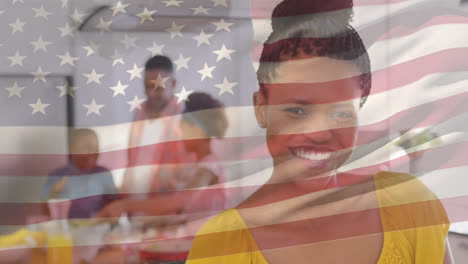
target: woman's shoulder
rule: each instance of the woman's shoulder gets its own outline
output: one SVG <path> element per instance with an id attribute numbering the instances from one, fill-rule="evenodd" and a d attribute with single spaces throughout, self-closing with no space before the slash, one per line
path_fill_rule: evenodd
<path id="1" fill-rule="evenodd" d="M 192 244 L 187 263 L 251 263 L 253 256 L 258 250 L 254 241 L 246 225 L 236 209 L 231 209 L 222 212 L 211 219 L 199 230 Z"/>

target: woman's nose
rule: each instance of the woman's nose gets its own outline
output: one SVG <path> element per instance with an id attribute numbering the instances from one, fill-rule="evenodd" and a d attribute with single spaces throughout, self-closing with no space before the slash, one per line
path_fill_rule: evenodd
<path id="1" fill-rule="evenodd" d="M 309 119 L 308 119 L 304 125 L 303 123 L 303 128 L 301 132 L 304 136 L 310 140 L 318 143 L 325 142 L 329 141 L 332 137 L 332 127 L 329 122 L 328 118 L 320 117 L 313 117 Z"/>

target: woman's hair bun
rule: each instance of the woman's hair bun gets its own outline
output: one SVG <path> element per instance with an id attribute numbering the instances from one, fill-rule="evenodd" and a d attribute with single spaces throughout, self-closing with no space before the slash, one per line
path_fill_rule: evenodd
<path id="1" fill-rule="evenodd" d="M 292 28 L 296 32 L 301 32 L 309 37 L 324 38 L 337 35 L 346 30 L 353 17 L 353 0 L 327 0 L 323 1 L 313 0 L 284 0 L 274 8 L 272 15 L 272 27 L 273 31 L 272 36 L 277 36 L 267 42 L 269 43 L 277 41 L 282 38 L 289 38 L 294 37 L 295 33 L 290 31 Z M 328 29 L 336 29 L 332 32 Z"/>

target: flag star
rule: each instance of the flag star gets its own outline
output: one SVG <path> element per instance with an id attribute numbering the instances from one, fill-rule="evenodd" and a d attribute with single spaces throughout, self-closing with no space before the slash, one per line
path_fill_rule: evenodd
<path id="1" fill-rule="evenodd" d="M 6 12 L 4 10 L 0 10 L 0 15 L 4 14 Z"/>
<path id="2" fill-rule="evenodd" d="M 13 0 L 12 3 L 12 4 L 16 4 L 17 2 L 24 3 L 24 0 Z"/>
<path id="3" fill-rule="evenodd" d="M 45 108 L 46 108 L 51 105 L 49 104 L 44 104 L 42 103 L 40 98 L 38 98 L 36 102 L 37 103 L 31 104 L 28 105 L 33 108 L 32 115 L 33 115 L 39 112 L 45 115 L 46 115 Z"/>
<path id="4" fill-rule="evenodd" d="M 66 85 L 60 86 L 56 86 L 56 88 L 60 90 L 60 94 L 59 97 L 62 97 L 68 94 L 69 96 L 73 97 L 74 95 L 74 93 L 73 92 L 80 88 L 78 87 L 70 87 L 68 83 L 68 82 L 64 84 Z"/>
<path id="5" fill-rule="evenodd" d="M 32 72 L 33 77 L 34 75 L 33 83 L 35 83 L 37 81 L 47 82 L 46 80 L 46 76 L 51 73 L 49 72 L 44 72 L 41 67 L 42 66 L 39 66 L 36 72 Z"/>
<path id="6" fill-rule="evenodd" d="M 136 15 L 141 19 L 140 23 L 143 24 L 146 20 L 153 21 L 154 21 L 153 17 L 151 16 L 158 10 L 155 10 L 149 11 L 146 7 L 143 12 Z"/>
<path id="7" fill-rule="evenodd" d="M 98 25 L 95 25 L 97 26 L 95 27 L 101 31 L 111 31 L 110 26 L 112 24 L 112 20 L 111 20 L 107 22 L 104 21 L 102 17 L 101 16 L 100 21 Z"/>
<path id="8" fill-rule="evenodd" d="M 169 0 L 167 1 L 163 1 L 161 2 L 165 3 L 165 7 L 172 6 L 176 6 L 180 7 L 180 4 L 185 2 L 183 1 L 173 0 Z"/>
<path id="9" fill-rule="evenodd" d="M 219 96 L 225 93 L 226 92 L 231 93 L 229 94 L 234 94 L 232 88 L 239 84 L 234 82 L 232 83 L 230 83 L 225 76 L 223 83 L 215 85 L 215 87 L 219 88 L 220 89 L 219 94 Z"/>
<path id="10" fill-rule="evenodd" d="M 97 53 L 100 47 L 100 45 L 93 43 L 95 42 L 90 42 L 88 46 L 87 46 L 82 47 L 87 51 L 87 56 L 89 56 L 95 53 Z"/>
<path id="11" fill-rule="evenodd" d="M 87 110 L 87 116 L 88 116 L 93 113 L 100 116 L 100 109 L 104 107 L 104 105 L 99 105 L 95 102 L 94 98 L 91 103 L 92 104 L 85 105 L 87 104 L 83 104 L 83 105 Z"/>
<path id="12" fill-rule="evenodd" d="M 10 67 L 12 67 L 16 65 L 23 66 L 23 60 L 27 57 L 25 56 L 21 56 L 19 53 L 19 51 L 16 51 L 15 55 L 13 56 L 8 57 L 8 58 L 11 62 Z"/>
<path id="13" fill-rule="evenodd" d="M 117 49 L 116 51 L 115 49 L 114 54 L 111 58 L 113 61 L 112 65 L 113 67 L 117 64 L 124 64 L 123 55 L 118 53 Z"/>
<path id="14" fill-rule="evenodd" d="M 16 81 L 13 86 L 13 87 L 4 88 L 9 92 L 9 94 L 8 98 L 13 97 L 11 96 L 16 96 L 20 98 L 22 97 L 21 92 L 26 88 L 24 87 L 20 87 Z"/>
<path id="15" fill-rule="evenodd" d="M 184 68 L 189 69 L 188 64 L 188 63 L 191 59 L 191 57 L 184 58 L 182 54 L 180 54 L 178 59 L 174 61 L 174 64 L 178 65 L 176 71 L 178 71 L 182 68 Z"/>
<path id="16" fill-rule="evenodd" d="M 209 67 L 208 67 L 207 63 L 205 63 L 204 68 L 198 71 L 198 73 L 200 73 L 202 75 L 201 80 L 202 81 L 207 77 L 211 78 L 212 79 L 213 79 L 212 72 L 216 67 L 217 66 Z"/>
<path id="17" fill-rule="evenodd" d="M 126 49 L 129 49 L 131 47 L 136 47 L 135 40 L 136 42 L 136 38 L 133 38 L 129 37 L 126 33 L 123 40 L 121 40 L 122 45 L 123 43 Z"/>
<path id="18" fill-rule="evenodd" d="M 75 8 L 73 14 L 71 15 L 70 16 L 74 22 L 75 22 L 79 24 L 81 24 L 83 21 L 84 16 L 85 18 L 85 14 L 79 13 L 78 9 Z"/>
<path id="19" fill-rule="evenodd" d="M 231 54 L 235 52 L 235 50 L 231 50 L 227 49 L 225 45 L 223 44 L 221 49 L 212 52 L 218 55 L 217 60 L 217 62 L 224 58 L 229 59 L 227 60 L 232 60 L 231 55 Z"/>
<path id="20" fill-rule="evenodd" d="M 105 75 L 103 74 L 97 74 L 94 68 L 90 74 L 83 74 L 88 80 L 87 79 L 87 84 L 89 84 L 93 82 L 98 83 L 96 84 L 101 84 L 100 79 L 101 78 Z"/>
<path id="21" fill-rule="evenodd" d="M 61 33 L 61 37 L 69 36 L 74 37 L 73 30 L 72 26 L 71 28 L 70 26 L 68 22 L 67 22 L 64 27 L 57 27 L 57 29 L 59 29 Z"/>
<path id="22" fill-rule="evenodd" d="M 44 8 L 42 4 L 40 8 L 32 8 L 35 13 L 35 17 L 41 17 L 45 19 L 46 20 L 48 20 L 48 16 L 49 16 L 53 13 L 47 12 Z"/>
<path id="23" fill-rule="evenodd" d="M 162 54 L 162 50 L 164 47 L 164 45 L 158 45 L 154 40 L 152 46 L 152 47 L 147 48 L 147 50 L 151 52 L 152 56 L 154 56 L 158 54 Z"/>
<path id="24" fill-rule="evenodd" d="M 60 66 L 61 66 L 65 64 L 68 64 L 72 66 L 75 66 L 74 63 L 75 60 L 78 60 L 78 57 L 72 57 L 69 52 L 65 52 L 67 53 L 63 55 L 56 55 L 61 59 Z"/>
<path id="25" fill-rule="evenodd" d="M 171 39 L 175 38 L 177 36 L 183 37 L 183 33 L 182 35 L 181 31 L 185 26 L 186 25 L 182 25 L 178 26 L 175 22 L 176 21 L 172 21 L 172 24 L 170 28 L 166 29 L 166 32 L 169 32 L 170 34 Z"/>
<path id="26" fill-rule="evenodd" d="M 52 44 L 52 42 L 44 41 L 42 38 L 42 34 L 38 39 L 37 41 L 33 41 L 29 43 L 34 46 L 34 48 L 33 52 L 37 52 L 39 50 L 43 50 L 41 51 L 47 52 L 47 46 L 51 44 Z"/>
<path id="27" fill-rule="evenodd" d="M 68 2 L 68 0 L 61 0 L 62 4 L 62 8 L 65 8 L 67 6 Z"/>
<path id="28" fill-rule="evenodd" d="M 182 91 L 180 92 L 175 94 L 175 95 L 177 98 L 177 103 L 179 103 L 183 101 L 188 101 L 188 96 L 192 93 L 194 92 L 192 91 L 188 91 L 184 88 L 186 87 L 182 87 Z"/>
<path id="29" fill-rule="evenodd" d="M 125 96 L 125 89 L 129 86 L 127 85 L 122 85 L 120 81 L 117 82 L 119 83 L 115 86 L 109 88 L 114 91 L 113 97 L 118 96 L 116 95 L 121 94 Z"/>
<path id="30" fill-rule="evenodd" d="M 158 77 L 158 78 L 154 80 L 151 80 L 151 82 L 154 86 L 154 88 L 160 87 L 165 88 L 166 88 L 166 83 L 170 78 L 168 77 L 162 78 L 161 74 L 159 72 Z"/>
<path id="31" fill-rule="evenodd" d="M 130 105 L 130 109 L 129 111 L 131 112 L 136 109 L 142 110 L 141 105 L 145 100 L 143 99 L 139 99 L 136 95 L 133 100 L 126 102 Z"/>
<path id="32" fill-rule="evenodd" d="M 197 40 L 197 47 L 200 47 L 202 43 L 203 44 L 211 45 L 209 38 L 210 38 L 215 34 L 206 34 L 202 28 L 200 35 L 192 38 L 196 40 Z"/>
<path id="33" fill-rule="evenodd" d="M 216 32 L 224 29 L 225 30 L 229 32 L 231 32 L 231 29 L 229 27 L 233 25 L 233 23 L 228 23 L 224 21 L 226 20 L 222 19 L 221 18 L 219 22 L 212 22 L 216 27 Z"/>
<path id="34" fill-rule="evenodd" d="M 137 78 L 141 79 L 142 78 L 141 74 L 144 68 L 138 68 L 136 64 L 134 64 L 133 69 L 126 71 L 131 75 L 130 80 L 134 80 L 132 79 Z"/>
<path id="35" fill-rule="evenodd" d="M 215 7 L 221 5 L 227 7 L 228 7 L 227 0 L 212 0 L 214 8 Z"/>
<path id="36" fill-rule="evenodd" d="M 194 11 L 193 15 L 202 13 L 207 14 L 208 14 L 208 11 L 212 9 L 210 8 L 204 8 L 204 7 L 200 5 L 199 7 L 195 8 L 190 8 Z"/>
<path id="37" fill-rule="evenodd" d="M 12 34 L 13 34 L 17 32 L 24 32 L 23 28 L 26 23 L 27 22 L 22 22 L 18 17 L 15 23 L 13 23 L 9 24 L 12 29 Z"/>
<path id="38" fill-rule="evenodd" d="M 125 8 L 129 6 L 129 4 L 125 4 L 125 5 L 121 3 L 121 2 L 120 0 L 117 4 L 110 8 L 113 10 L 113 15 L 111 16 L 114 16 L 119 13 L 127 14 L 126 13 Z"/>

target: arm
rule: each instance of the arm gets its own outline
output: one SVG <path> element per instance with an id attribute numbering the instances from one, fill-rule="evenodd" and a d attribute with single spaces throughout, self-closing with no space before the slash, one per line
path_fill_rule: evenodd
<path id="1" fill-rule="evenodd" d="M 188 184 L 186 188 L 189 189 L 203 187 L 215 184 L 218 182 L 218 177 L 210 170 L 205 168 L 202 168 L 198 169 L 194 176 Z"/>
<path id="2" fill-rule="evenodd" d="M 451 250 L 449 242 L 449 240 L 447 237 L 446 242 L 446 249 L 445 253 L 444 260 L 443 264 L 454 264 L 453 256 Z"/>

